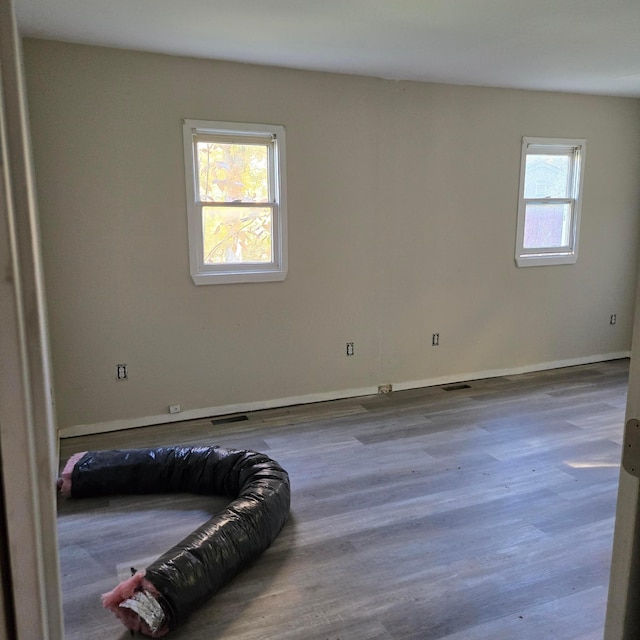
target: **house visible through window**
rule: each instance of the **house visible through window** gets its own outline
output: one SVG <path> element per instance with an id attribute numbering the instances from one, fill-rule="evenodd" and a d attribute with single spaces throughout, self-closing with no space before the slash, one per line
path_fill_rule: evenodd
<path id="1" fill-rule="evenodd" d="M 533 138 L 523 137 L 516 249 L 516 261 L 519 266 L 530 266 L 575 263 L 577 259 L 582 186 L 586 140 Z"/>
<path id="2" fill-rule="evenodd" d="M 191 276 L 196 284 L 273 281 L 285 279 L 287 270 L 286 247 L 286 213 L 284 148 L 285 132 L 282 126 L 184 120 L 184 137 Z"/>

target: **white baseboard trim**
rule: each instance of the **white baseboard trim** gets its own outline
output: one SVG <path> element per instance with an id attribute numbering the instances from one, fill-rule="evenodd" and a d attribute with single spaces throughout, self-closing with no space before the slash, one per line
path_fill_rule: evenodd
<path id="1" fill-rule="evenodd" d="M 626 358 L 630 357 L 631 351 L 624 351 L 556 361 L 540 363 L 518 367 L 482 371 L 466 374 L 458 374 L 437 378 L 393 384 L 393 391 L 399 391 L 433 386 L 437 386 L 483 379 L 517 375 L 539 371 L 558 369 L 568 367 L 595 363 Z"/>
<path id="2" fill-rule="evenodd" d="M 350 398 L 378 394 L 377 386 L 371 386 L 298 396 L 230 405 L 224 405 L 184 411 L 177 414 L 165 414 L 97 423 L 76 425 L 59 429 L 59 438 L 66 438 L 110 432 L 155 425 L 241 413 Z M 457 383 L 561 368 L 627 358 L 631 355 L 630 350 L 606 354 L 602 354 L 502 369 L 480 371 L 464 374 L 454 374 L 446 376 L 415 381 L 393 382 L 393 390 L 398 391 Z"/>
<path id="3" fill-rule="evenodd" d="M 125 420 L 117 420 L 99 423 L 79 425 L 59 429 L 59 438 L 67 438 L 85 435 L 90 435 L 153 425 L 165 424 L 177 422 L 263 410 L 349 398 L 377 394 L 377 387 L 364 387 L 366 388 L 344 390 L 298 396 L 238 404 L 217 406 L 183 411 L 177 414 L 163 414 Z"/>

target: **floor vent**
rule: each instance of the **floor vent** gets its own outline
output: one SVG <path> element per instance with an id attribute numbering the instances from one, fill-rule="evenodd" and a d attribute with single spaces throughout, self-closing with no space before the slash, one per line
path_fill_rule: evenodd
<path id="1" fill-rule="evenodd" d="M 248 417 L 245 415 L 237 415 L 235 416 L 229 416 L 217 419 L 214 419 L 211 421 L 214 426 L 233 423 L 240 422 L 248 420 Z"/>
<path id="2" fill-rule="evenodd" d="M 471 385 L 462 383 L 464 384 L 458 384 L 448 385 L 441 388 L 446 391 L 453 391 L 472 388 L 471 387 Z"/>

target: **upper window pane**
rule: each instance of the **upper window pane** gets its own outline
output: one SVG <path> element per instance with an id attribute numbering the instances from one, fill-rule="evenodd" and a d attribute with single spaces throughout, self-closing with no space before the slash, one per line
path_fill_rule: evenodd
<path id="1" fill-rule="evenodd" d="M 268 168 L 269 150 L 266 145 L 246 144 L 202 141 L 197 143 L 197 155 L 200 197 L 203 202 L 266 202 L 270 201 Z"/>
<path id="2" fill-rule="evenodd" d="M 534 154 L 526 156 L 526 164 L 524 194 L 524 198 L 568 198 L 570 191 L 570 157 L 566 155 L 550 155 Z"/>

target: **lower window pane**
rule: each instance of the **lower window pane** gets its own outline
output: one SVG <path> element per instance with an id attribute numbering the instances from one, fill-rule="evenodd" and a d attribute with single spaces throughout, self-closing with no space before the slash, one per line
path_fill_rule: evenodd
<path id="1" fill-rule="evenodd" d="M 525 218 L 524 241 L 523 245 L 525 249 L 547 249 L 559 247 L 565 247 L 569 245 L 571 225 L 571 203 L 554 203 L 550 204 L 536 203 L 526 204 Z"/>
<path id="2" fill-rule="evenodd" d="M 202 211 L 203 221 L 203 262 L 210 265 L 236 263 L 268 263 L 273 261 L 272 254 L 272 209 L 268 207 L 203 207 Z"/>

